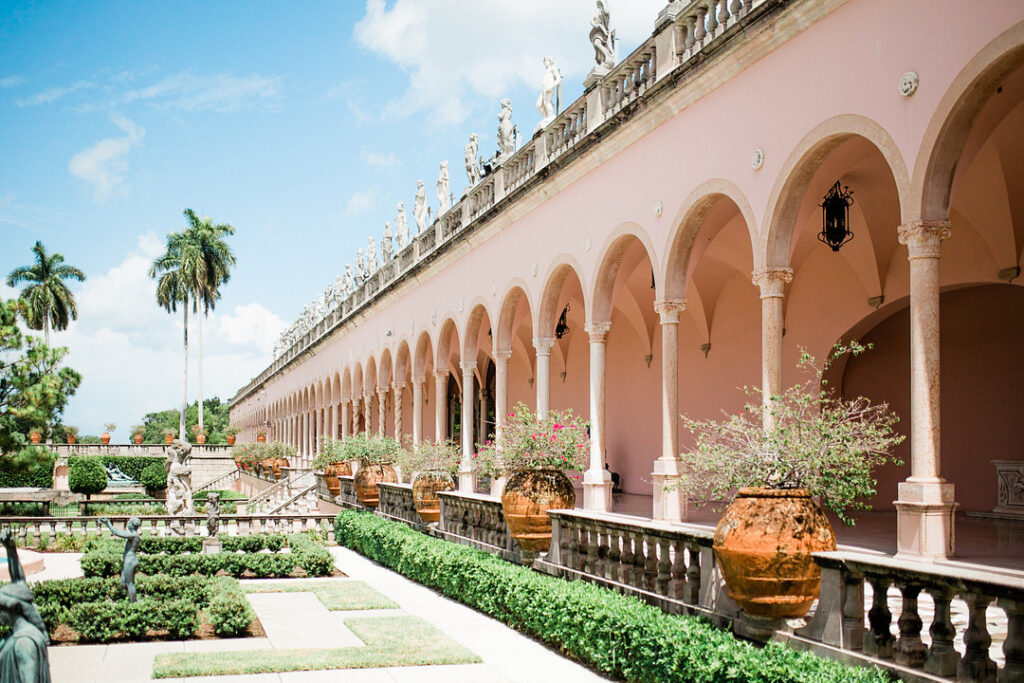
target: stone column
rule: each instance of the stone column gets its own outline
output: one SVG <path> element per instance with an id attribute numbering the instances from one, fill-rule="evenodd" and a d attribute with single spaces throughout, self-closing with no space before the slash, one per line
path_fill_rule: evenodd
<path id="1" fill-rule="evenodd" d="M 379 416 L 378 429 L 378 436 L 383 437 L 386 435 L 386 418 L 387 396 L 387 388 L 377 388 Z"/>
<path id="2" fill-rule="evenodd" d="M 954 515 L 956 507 L 953 484 L 946 482 L 941 476 L 940 439 L 940 297 L 939 262 L 942 241 L 950 236 L 951 230 L 949 221 L 917 221 L 899 227 L 899 242 L 907 246 L 910 265 L 911 393 L 911 476 L 898 485 L 897 516 L 897 558 L 926 560 L 945 559 L 954 554 Z"/>
<path id="3" fill-rule="evenodd" d="M 364 432 L 368 437 L 372 437 L 372 407 L 373 397 L 371 393 L 365 394 L 363 399 L 364 413 Z"/>
<path id="4" fill-rule="evenodd" d="M 462 369 L 462 405 L 461 428 L 462 457 L 459 469 L 459 492 L 473 493 L 475 488 L 474 473 L 472 462 L 475 447 L 474 436 L 474 372 L 477 364 L 473 361 L 463 361 L 460 365 Z"/>
<path id="5" fill-rule="evenodd" d="M 351 435 L 357 435 L 359 431 L 358 427 L 360 414 L 359 397 L 353 397 L 352 402 L 352 412 Z"/>
<path id="6" fill-rule="evenodd" d="M 404 383 L 395 383 L 392 385 L 394 393 L 394 438 L 401 444 L 403 440 L 403 405 Z"/>
<path id="7" fill-rule="evenodd" d="M 341 438 L 344 439 L 349 435 L 351 423 L 350 420 L 349 402 L 343 401 L 341 404 Z"/>
<path id="8" fill-rule="evenodd" d="M 316 412 L 316 421 L 315 432 L 313 436 L 313 447 L 310 454 L 315 454 L 319 453 L 320 447 L 320 440 L 324 433 L 324 408 L 318 408 Z"/>
<path id="9" fill-rule="evenodd" d="M 447 386 L 449 374 L 447 370 L 435 371 L 435 441 L 438 442 L 444 441 L 447 437 L 446 428 L 447 424 Z"/>
<path id="10" fill-rule="evenodd" d="M 414 445 L 419 444 L 423 439 L 423 387 L 425 380 L 424 378 L 415 378 L 413 381 L 413 441 Z"/>
<path id="11" fill-rule="evenodd" d="M 793 274 L 790 268 L 773 267 L 753 273 L 752 281 L 760 290 L 762 306 L 762 417 L 765 431 L 773 430 L 775 420 L 771 413 L 771 397 L 782 393 L 782 346 L 784 322 L 783 311 L 784 286 L 792 280 Z"/>
<path id="12" fill-rule="evenodd" d="M 299 432 L 300 438 L 297 450 L 298 455 L 304 455 L 306 447 L 306 438 L 308 426 L 308 414 L 304 411 L 300 414 Z"/>
<path id="13" fill-rule="evenodd" d="M 606 339 L 611 327 L 610 321 L 602 323 L 592 323 L 587 327 L 590 343 L 590 410 L 591 432 L 590 466 L 584 476 L 584 508 L 589 511 L 606 512 L 611 510 L 612 489 L 611 474 L 604 468 L 605 456 L 605 363 Z"/>
<path id="14" fill-rule="evenodd" d="M 496 440 L 500 439 L 501 433 L 507 419 L 508 409 L 508 381 L 509 361 L 512 354 L 511 350 L 502 350 L 495 352 L 496 374 L 495 414 L 496 426 Z M 491 489 L 491 495 L 500 495 L 504 488 L 505 476 L 492 480 Z"/>
<path id="15" fill-rule="evenodd" d="M 487 437 L 487 399 L 488 399 L 486 386 L 481 384 L 478 395 L 479 399 L 477 405 L 476 438 L 482 441 Z M 485 378 L 480 381 L 485 381 Z"/>
<path id="16" fill-rule="evenodd" d="M 332 403 L 331 405 L 330 416 L 331 424 L 330 435 L 332 439 L 337 440 L 339 436 L 339 407 L 337 403 Z"/>
<path id="17" fill-rule="evenodd" d="M 551 337 L 545 338 L 535 338 L 533 342 L 536 352 L 536 402 L 538 419 L 545 419 L 550 406 L 550 355 L 555 339 Z"/>
<path id="18" fill-rule="evenodd" d="M 654 463 L 653 480 L 653 519 L 677 522 L 687 518 L 687 493 L 679 488 L 667 491 L 666 487 L 678 482 L 680 471 L 678 438 L 679 422 L 678 391 L 678 326 L 680 312 L 685 309 L 685 301 L 681 299 L 668 299 L 655 302 L 654 306 L 660 317 L 661 330 L 662 380 L 662 454 Z"/>

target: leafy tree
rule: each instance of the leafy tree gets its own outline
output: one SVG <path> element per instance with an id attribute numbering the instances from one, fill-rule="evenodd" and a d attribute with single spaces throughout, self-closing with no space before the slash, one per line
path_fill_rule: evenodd
<path id="1" fill-rule="evenodd" d="M 162 462 L 156 462 L 147 466 L 141 473 L 140 482 L 144 487 L 147 493 L 153 497 L 160 491 L 166 489 L 167 485 L 167 472 Z"/>
<path id="2" fill-rule="evenodd" d="M 226 432 L 229 422 L 229 404 L 221 401 L 217 396 L 203 401 L 206 418 L 207 444 L 221 444 L 226 443 Z M 148 413 L 145 417 L 142 424 L 144 431 L 144 441 L 148 443 L 160 443 L 164 442 L 163 433 L 165 429 L 177 430 L 180 415 L 178 411 L 174 409 Z M 188 405 L 186 409 L 186 421 L 187 433 L 192 434 L 192 427 L 198 424 L 198 406 L 195 402 Z"/>
<path id="3" fill-rule="evenodd" d="M 21 291 L 21 297 L 26 305 L 23 311 L 26 322 L 31 329 L 44 331 L 45 344 L 50 347 L 50 328 L 61 330 L 66 329 L 70 320 L 77 319 L 78 312 L 74 296 L 63 281 L 70 279 L 84 282 L 85 276 L 81 270 L 73 266 L 64 264 L 64 257 L 62 253 L 47 254 L 44 245 L 37 240 L 32 249 L 35 256 L 35 263 L 30 266 L 22 266 L 14 269 L 8 276 L 7 284 L 12 287 L 22 283 L 30 283 Z"/>
<path id="4" fill-rule="evenodd" d="M 26 444 L 26 434 L 33 429 L 44 431 L 48 423 L 58 421 L 70 397 L 77 389 L 81 381 L 81 375 L 72 369 L 60 366 L 67 350 L 63 348 L 51 349 L 34 337 L 24 336 L 17 326 L 16 318 L 24 303 L 17 301 L 0 301 L 0 454 L 8 454 L 21 451 Z"/>
<path id="5" fill-rule="evenodd" d="M 77 493 L 85 493 L 88 499 L 92 494 L 101 492 L 106 488 L 108 479 L 100 457 L 77 457 L 69 460 L 68 482 L 70 490 Z"/>

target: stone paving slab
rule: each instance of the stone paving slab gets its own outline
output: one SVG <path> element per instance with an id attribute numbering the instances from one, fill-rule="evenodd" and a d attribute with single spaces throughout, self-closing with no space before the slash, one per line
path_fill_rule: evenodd
<path id="1" fill-rule="evenodd" d="M 327 610 L 313 592 L 284 592 L 280 593 L 250 593 L 246 596 L 260 621 L 272 647 L 278 649 L 359 647 L 365 645 L 343 622 L 337 615 Z"/>

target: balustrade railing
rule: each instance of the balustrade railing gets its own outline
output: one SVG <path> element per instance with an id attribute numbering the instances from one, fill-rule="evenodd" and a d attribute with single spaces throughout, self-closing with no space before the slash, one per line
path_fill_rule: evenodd
<path id="1" fill-rule="evenodd" d="M 411 484 L 393 483 L 378 483 L 379 501 L 376 514 L 398 521 L 406 523 L 417 528 L 425 526 L 422 520 L 416 511 L 412 494 L 412 488 Z"/>
<path id="2" fill-rule="evenodd" d="M 656 80 L 656 55 L 654 42 L 643 45 L 621 64 L 611 71 L 604 79 L 601 86 L 603 90 L 602 103 L 605 117 L 609 117 L 640 97 Z"/>
<path id="3" fill-rule="evenodd" d="M 545 130 L 549 159 L 554 159 L 572 148 L 587 132 L 587 101 L 585 97 L 581 97 L 559 115 L 555 119 Z"/>
<path id="4" fill-rule="evenodd" d="M 454 492 L 439 492 L 440 504 L 440 519 L 434 533 L 439 536 L 488 551 L 515 562 L 520 562 L 521 554 L 518 546 L 510 535 L 502 511 L 500 498 L 492 496 Z"/>
<path id="5" fill-rule="evenodd" d="M 491 175 L 481 180 L 479 184 L 472 189 L 468 196 L 468 219 L 471 221 L 476 219 L 492 207 L 495 202 L 495 181 L 494 174 Z"/>
<path id="6" fill-rule="evenodd" d="M 335 501 L 339 506 L 352 509 L 362 510 L 366 508 L 359 501 L 355 489 L 354 476 L 339 476 L 340 492 Z"/>
<path id="7" fill-rule="evenodd" d="M 536 140 L 532 140 L 525 145 L 504 163 L 500 172 L 504 172 L 504 186 L 506 193 L 511 192 L 522 184 L 536 172 Z"/>

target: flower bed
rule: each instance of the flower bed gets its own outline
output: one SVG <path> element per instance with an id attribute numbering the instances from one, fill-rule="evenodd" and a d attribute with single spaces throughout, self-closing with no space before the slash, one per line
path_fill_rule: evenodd
<path id="1" fill-rule="evenodd" d="M 184 639 L 194 637 L 202 624 L 209 624 L 215 634 L 222 637 L 244 636 L 256 618 L 238 581 L 232 578 L 192 576 L 188 577 L 155 576 L 139 578 L 136 582 L 139 600 L 129 604 L 117 578 L 85 578 L 43 581 L 32 586 L 36 605 L 52 637 L 59 641 L 103 642 L 152 638 Z"/>
<path id="2" fill-rule="evenodd" d="M 748 681 L 883 682 L 891 678 L 879 669 L 855 668 L 771 643 L 759 649 L 697 618 L 671 615 L 645 603 L 589 583 L 568 581 L 544 575 L 475 549 L 426 536 L 406 526 L 361 512 L 343 511 L 336 516 L 335 527 L 338 542 L 437 591 L 458 600 L 566 653 L 605 675 L 632 681 Z"/>
<path id="3" fill-rule="evenodd" d="M 248 573 L 257 577 L 289 577 L 301 569 L 305 576 L 325 576 L 333 572 L 333 558 L 325 547 L 304 534 L 261 534 L 249 536 L 220 536 L 224 552 L 200 555 L 203 538 L 145 537 L 140 540 L 138 572 L 148 575 L 164 574 L 181 577 L 196 574 L 211 576 L 222 574 L 238 577 Z M 90 540 L 81 561 L 82 572 L 88 577 L 109 577 L 119 575 L 122 564 L 123 542 L 116 540 Z M 286 548 L 290 552 L 280 552 Z"/>

